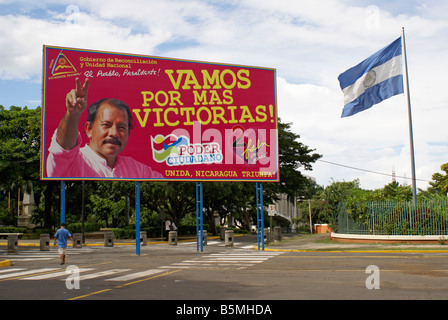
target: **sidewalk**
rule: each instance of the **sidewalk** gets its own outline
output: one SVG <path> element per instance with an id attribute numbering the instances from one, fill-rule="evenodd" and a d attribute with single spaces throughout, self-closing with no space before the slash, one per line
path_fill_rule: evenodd
<path id="1" fill-rule="evenodd" d="M 40 239 L 19 239 L 18 243 L 18 247 L 40 247 Z M 83 246 L 104 246 L 104 239 L 96 238 L 98 239 L 87 239 Z M 135 245 L 136 243 L 135 239 L 114 239 L 114 246 L 121 245 Z M 168 242 L 164 239 L 156 238 L 147 238 L 147 244 L 165 244 Z M 196 241 L 196 236 L 195 235 L 191 236 L 180 236 L 177 242 L 181 242 Z M 7 240 L 3 239 L 0 239 L 0 247 L 7 246 Z M 53 244 L 53 240 L 51 237 L 50 247 L 58 247 Z M 209 239 L 220 238 L 218 237 L 207 237 Z M 72 241 L 68 240 L 68 245 L 71 246 L 71 242 Z"/>
<path id="2" fill-rule="evenodd" d="M 291 234 L 282 234 L 282 240 L 269 243 L 264 245 L 265 251 L 287 251 L 308 252 L 312 251 L 351 252 L 370 252 L 379 251 L 383 252 L 390 251 L 396 252 L 403 251 L 410 252 L 414 251 L 423 252 L 427 251 L 448 252 L 448 245 L 436 244 L 417 244 L 395 243 L 385 244 L 351 243 L 335 242 L 330 239 L 330 234 L 325 233 L 319 234 L 307 234 L 303 235 Z M 235 235 L 237 241 L 241 241 L 254 244 L 254 248 L 257 248 L 257 235 Z M 20 239 L 18 243 L 18 247 L 40 247 L 40 239 L 26 240 L 28 239 Z M 131 246 L 135 245 L 135 239 L 114 239 L 114 246 L 130 245 Z M 82 245 L 86 247 L 91 246 L 104 246 L 104 239 L 89 239 Z M 147 241 L 147 245 L 168 244 L 165 239 L 155 238 L 150 238 Z M 178 238 L 178 242 L 196 242 L 196 235 L 182 236 Z M 0 239 L 0 247 L 7 247 L 7 240 Z M 207 240 L 215 239 L 219 239 L 219 236 L 209 236 Z M 52 240 L 49 247 L 54 247 Z"/>
<path id="3" fill-rule="evenodd" d="M 429 252 L 448 253 L 448 245 L 436 244 L 416 244 L 396 243 L 384 244 L 360 243 L 353 243 L 333 242 L 330 238 L 330 233 L 320 233 L 322 234 L 302 235 L 282 234 L 282 241 L 276 241 L 265 246 L 265 251 L 285 251 L 308 252 L 312 251 L 321 252 Z"/>

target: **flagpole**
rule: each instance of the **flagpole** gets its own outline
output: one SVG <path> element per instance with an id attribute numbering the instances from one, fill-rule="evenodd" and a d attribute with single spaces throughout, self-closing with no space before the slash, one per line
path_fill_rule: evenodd
<path id="1" fill-rule="evenodd" d="M 405 36 L 404 27 L 402 27 L 402 33 L 403 49 L 404 59 L 405 73 L 407 97 L 408 113 L 409 128 L 410 142 L 410 147 L 412 178 L 412 184 L 413 200 L 415 204 L 417 200 L 416 191 L 416 184 L 415 169 L 414 152 L 413 131 L 412 127 L 411 106 L 410 97 L 409 82 L 408 75 L 407 58 L 406 49 Z"/>

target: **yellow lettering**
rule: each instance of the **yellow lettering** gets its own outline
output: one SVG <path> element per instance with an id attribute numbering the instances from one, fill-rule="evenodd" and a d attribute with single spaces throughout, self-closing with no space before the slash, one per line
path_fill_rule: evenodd
<path id="1" fill-rule="evenodd" d="M 133 109 L 132 111 L 134 112 L 142 128 L 146 127 L 147 119 L 148 121 L 148 116 L 151 111 L 151 109 L 143 109 L 144 113 L 145 113 L 143 121 L 140 115 L 140 109 Z"/>
<path id="2" fill-rule="evenodd" d="M 202 86 L 198 81 L 193 71 L 194 70 L 177 70 L 174 73 L 174 70 L 169 69 L 164 71 L 167 74 L 174 89 L 178 90 L 181 86 L 185 90 L 192 89 L 211 89 L 216 90 L 224 88 L 227 89 L 232 89 L 236 87 L 240 89 L 247 89 L 251 86 L 251 82 L 249 78 L 250 71 L 246 69 L 240 69 L 236 74 L 230 69 L 226 69 L 222 71 L 218 70 L 213 70 L 211 76 L 209 70 L 201 70 L 202 76 Z M 173 74 L 176 73 L 177 77 Z"/>
<path id="3" fill-rule="evenodd" d="M 258 116 L 256 118 L 257 122 L 265 122 L 267 120 L 266 107 L 267 106 L 262 105 L 258 105 L 255 110 Z"/>
<path id="4" fill-rule="evenodd" d="M 149 102 L 153 100 L 154 98 L 154 94 L 150 91 L 142 91 L 141 93 L 143 96 L 143 102 L 142 106 L 146 107 L 149 106 Z M 146 96 L 149 95 L 149 97 Z"/>
<path id="5" fill-rule="evenodd" d="M 185 79 L 183 83 L 182 89 L 191 89 L 190 85 L 191 85 L 195 86 L 192 88 L 197 89 L 201 89 L 201 87 L 198 82 L 194 74 L 193 70 L 177 70 L 176 72 L 178 75 L 176 80 L 173 76 L 174 70 L 165 70 L 165 72 L 168 76 L 171 82 L 171 83 L 176 90 L 178 90 L 182 81 L 184 77 L 183 77 L 185 74 Z"/>
<path id="6" fill-rule="evenodd" d="M 210 102 L 208 103 L 213 104 L 222 104 L 221 99 L 220 101 L 219 94 L 215 91 L 217 90 L 210 90 L 211 95 Z"/>
<path id="7" fill-rule="evenodd" d="M 192 70 L 182 70 L 185 71 L 186 77 L 184 84 L 182 87 L 182 89 L 186 90 L 191 88 L 190 85 L 193 85 L 193 88 L 196 89 L 201 89 L 201 85 L 198 82 Z"/>
<path id="8" fill-rule="evenodd" d="M 195 100 L 194 105 L 208 105 L 207 99 L 206 94 L 207 96 L 207 91 L 205 90 L 200 92 L 202 93 L 199 95 L 198 91 L 193 91 L 194 97 Z"/>
<path id="9" fill-rule="evenodd" d="M 202 88 L 205 89 L 210 89 L 212 88 L 210 85 L 210 84 L 214 84 L 213 87 L 213 89 L 221 89 L 222 87 L 219 82 L 219 70 L 214 70 L 212 75 L 211 77 L 208 71 L 209 70 L 201 70 L 201 71 L 203 75 L 203 84 Z"/>
<path id="10" fill-rule="evenodd" d="M 181 116 L 184 116 L 184 113 L 186 117 L 186 121 L 182 124 L 187 125 L 193 125 L 193 121 L 192 123 L 190 116 L 195 114 L 195 108 L 193 107 L 184 107 L 186 108 L 181 108 Z"/>
<path id="11" fill-rule="evenodd" d="M 168 102 L 169 101 L 167 92 L 162 91 L 158 91 L 155 95 L 155 97 L 157 105 L 161 106 L 165 106 Z M 163 100 L 162 100 L 159 98 L 161 95 Z"/>
<path id="12" fill-rule="evenodd" d="M 232 104 L 234 100 L 233 101 L 232 92 L 231 90 L 224 90 L 223 93 L 224 101 L 223 99 L 223 104 Z"/>
<path id="13" fill-rule="evenodd" d="M 178 91 L 171 91 L 167 92 L 170 94 L 170 101 L 169 105 L 171 106 L 175 106 L 176 105 L 175 101 L 176 102 L 180 105 L 184 105 L 183 104 L 180 100 L 181 95 L 180 94 Z"/>
<path id="14" fill-rule="evenodd" d="M 160 114 L 163 110 L 163 108 L 153 108 L 152 111 L 156 113 L 156 117 L 157 121 L 158 122 L 154 123 L 154 127 L 160 127 L 165 125 L 161 122 L 161 118 Z"/>
<path id="15" fill-rule="evenodd" d="M 167 108 L 164 113 L 164 119 L 165 123 L 169 126 L 177 126 L 179 123 L 179 121 L 171 122 L 168 119 L 168 113 L 170 112 L 174 112 L 177 116 L 178 114 L 178 110 L 179 109 L 170 107 L 171 108 Z"/>
<path id="16" fill-rule="evenodd" d="M 175 70 L 165 70 L 165 72 L 168 76 L 173 86 L 176 90 L 179 89 L 180 83 L 181 82 L 183 73 L 182 70 L 177 70 L 178 75 L 177 80 L 174 80 L 173 76 L 172 75 L 174 71 Z"/>
<path id="17" fill-rule="evenodd" d="M 158 91 L 154 96 L 154 93 L 150 91 L 142 91 L 141 93 L 143 96 L 143 102 L 142 106 L 144 107 L 148 107 L 150 102 L 155 100 L 156 103 L 160 106 L 165 106 L 169 103 L 170 106 L 175 106 L 177 101 L 178 105 L 183 105 L 183 104 L 180 100 L 180 93 L 176 91 L 168 91 L 168 94 L 164 91 Z"/>
<path id="18" fill-rule="evenodd" d="M 238 71 L 237 74 L 238 79 L 246 83 L 244 86 L 241 82 L 238 82 L 238 88 L 242 89 L 246 89 L 250 87 L 251 86 L 251 82 L 249 78 L 249 70 L 243 69 L 242 69 Z M 244 74 L 248 77 L 244 77 L 243 75 Z"/>
<path id="19" fill-rule="evenodd" d="M 212 118 L 212 115 L 210 110 L 206 107 L 202 107 L 198 109 L 197 114 L 197 118 L 200 123 L 201 121 L 201 124 L 205 125 L 209 124 Z M 201 111 L 206 111 L 207 115 L 207 120 L 203 120 L 200 115 L 203 112 Z"/>
<path id="20" fill-rule="evenodd" d="M 220 75 L 220 81 L 223 86 L 227 89 L 232 89 L 235 87 L 236 83 L 236 76 L 233 71 L 229 69 L 225 69 Z M 225 80 L 225 77 L 227 74 L 230 75 L 231 79 L 230 84 L 227 84 Z"/>
<path id="21" fill-rule="evenodd" d="M 255 120 L 252 116 L 248 107 L 249 106 L 241 106 L 242 111 L 243 111 L 239 121 L 240 123 L 244 123 L 247 121 L 244 119 L 248 119 L 248 122 L 255 122 Z"/>
<path id="22" fill-rule="evenodd" d="M 212 124 L 218 124 L 221 122 L 217 120 L 220 119 L 222 123 L 226 124 L 228 122 L 225 118 L 224 116 L 225 112 L 225 109 L 221 107 L 215 106 L 217 107 L 211 107 L 213 115 L 213 119 Z"/>
<path id="23" fill-rule="evenodd" d="M 230 106 L 226 108 L 229 109 L 231 113 L 231 120 L 228 121 L 228 123 L 238 123 L 238 122 L 235 118 L 235 109 L 238 107 L 234 106 Z"/>

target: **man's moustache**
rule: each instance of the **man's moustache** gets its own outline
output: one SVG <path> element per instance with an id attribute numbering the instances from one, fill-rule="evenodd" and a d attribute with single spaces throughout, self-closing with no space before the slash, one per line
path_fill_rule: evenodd
<path id="1" fill-rule="evenodd" d="M 117 139 L 113 138 L 109 138 L 102 141 L 104 142 L 101 144 L 114 144 L 120 146 L 123 144 Z"/>

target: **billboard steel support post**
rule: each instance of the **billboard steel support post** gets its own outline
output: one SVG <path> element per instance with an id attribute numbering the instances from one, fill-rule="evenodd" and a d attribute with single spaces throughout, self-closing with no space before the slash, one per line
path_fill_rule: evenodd
<path id="1" fill-rule="evenodd" d="M 136 196 L 135 194 L 136 200 L 135 199 L 136 210 L 135 222 L 136 228 L 136 254 L 140 256 L 140 186 L 138 181 L 136 181 L 135 184 L 135 188 Z"/>
<path id="2" fill-rule="evenodd" d="M 65 223 L 65 181 L 63 180 L 61 180 L 61 188 L 60 213 L 60 224 Z"/>
<path id="3" fill-rule="evenodd" d="M 256 182 L 256 193 L 257 221 L 257 232 L 258 250 L 260 250 L 260 246 L 264 252 L 264 224 L 263 203 L 263 190 L 262 183 Z"/>
<path id="4" fill-rule="evenodd" d="M 203 186 L 202 182 L 196 182 L 196 218 L 197 224 L 196 222 L 197 236 L 197 251 L 203 252 Z"/>

